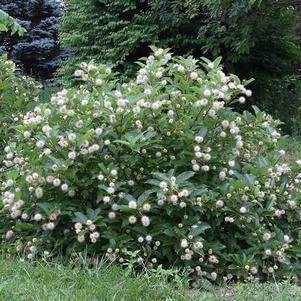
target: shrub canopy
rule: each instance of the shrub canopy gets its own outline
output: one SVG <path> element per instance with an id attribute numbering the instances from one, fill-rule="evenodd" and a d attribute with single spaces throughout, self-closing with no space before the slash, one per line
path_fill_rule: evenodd
<path id="1" fill-rule="evenodd" d="M 174 57 L 166 50 L 153 48 L 154 53 L 143 62 L 135 80 L 125 83 L 118 82 L 110 68 L 103 65 L 84 64 L 74 73 L 83 83 L 79 88 L 64 90 L 53 96 L 50 103 L 38 104 L 33 110 L 19 116 L 19 122 L 15 129 L 15 134 L 5 148 L 4 172 L 5 180 L 2 185 L 0 230 L 2 234 L 2 244 L 7 245 L 7 252 L 19 254 L 30 259 L 39 256 L 47 257 L 62 254 L 69 256 L 74 252 L 86 251 L 90 255 L 106 256 L 109 260 L 127 264 L 187 268 L 195 277 L 195 286 L 207 280 L 220 282 L 233 279 L 284 277 L 297 268 L 300 254 L 300 161 L 291 165 L 283 162 L 284 151 L 278 149 L 280 135 L 277 129 L 278 122 L 255 107 L 255 115 L 248 112 L 238 113 L 231 109 L 236 102 L 242 103 L 252 94 L 236 76 L 224 74 L 218 58 L 213 62 L 206 60 L 199 62 L 192 58 Z"/>

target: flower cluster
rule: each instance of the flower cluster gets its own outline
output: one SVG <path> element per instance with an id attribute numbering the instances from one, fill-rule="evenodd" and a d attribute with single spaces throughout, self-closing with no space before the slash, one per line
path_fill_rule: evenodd
<path id="1" fill-rule="evenodd" d="M 278 148 L 280 136 L 277 130 L 278 122 L 256 108 L 255 114 L 235 112 L 232 108 L 235 103 L 244 103 L 252 94 L 236 76 L 224 74 L 219 60 L 199 62 L 193 58 L 173 57 L 167 50 L 153 49 L 154 53 L 142 63 L 136 79 L 128 83 L 118 83 L 109 67 L 84 64 L 74 74 L 83 82 L 79 88 L 62 91 L 53 96 L 50 103 L 38 103 L 34 109 L 20 116 L 15 134 L 4 148 L 5 156 L 3 163 L 5 167 L 1 199 L 1 222 L 2 240 L 11 252 L 17 252 L 31 258 L 49 253 L 53 255 L 64 250 L 68 253 L 83 250 L 105 256 L 113 261 L 123 262 L 135 251 L 137 263 L 152 267 L 161 264 L 166 267 L 173 265 L 188 269 L 195 275 L 196 285 L 205 278 L 218 283 L 234 279 L 265 278 L 276 275 L 282 277 L 288 274 L 298 262 L 300 239 L 300 161 L 288 166 L 283 159 L 286 153 Z"/>

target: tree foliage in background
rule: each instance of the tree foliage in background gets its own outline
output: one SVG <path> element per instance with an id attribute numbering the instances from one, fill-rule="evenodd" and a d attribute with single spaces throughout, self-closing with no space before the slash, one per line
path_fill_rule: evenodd
<path id="1" fill-rule="evenodd" d="M 222 55 L 226 66 L 230 71 L 244 78 L 257 78 L 252 87 L 255 93 L 254 101 L 275 114 L 276 110 L 278 93 L 274 94 L 274 87 L 278 88 L 279 80 L 291 78 L 300 59 L 300 51 L 293 33 L 297 16 L 289 1 L 259 0 L 224 1 L 172 0 L 116 0 L 68 0 L 68 10 L 63 21 L 62 32 L 62 41 L 65 47 L 72 49 L 75 53 L 60 72 L 64 79 L 69 79 L 77 63 L 92 59 L 98 62 L 114 62 L 117 70 L 128 76 L 132 75 L 135 70 L 135 65 L 130 64 L 144 53 L 149 44 L 155 44 L 165 47 L 171 47 L 174 52 L 181 55 L 191 54 L 197 57 L 204 55 L 211 58 Z M 293 103 L 291 98 L 287 99 L 288 95 L 294 98 L 299 96 L 298 89 L 293 91 L 286 90 L 280 97 L 281 103 L 286 102 Z M 289 111 L 282 107 L 282 114 L 277 116 L 284 120 L 290 117 L 290 111 L 294 109 L 291 105 Z M 262 98 L 268 93 L 270 93 L 266 99 Z"/>
<path id="2" fill-rule="evenodd" d="M 58 67 L 62 58 L 66 56 L 67 52 L 61 49 L 58 42 L 58 27 L 61 11 L 61 6 L 56 0 L 33 0 L 27 1 L 19 0 L 15 1 L 9 0 L 2 0 L 0 6 L 0 8 L 18 21 L 27 31 L 23 38 L 6 34 L 2 34 L 0 38 L 0 51 L 8 53 L 10 58 L 21 67 L 27 74 L 31 74 L 40 78 L 49 78 Z"/>

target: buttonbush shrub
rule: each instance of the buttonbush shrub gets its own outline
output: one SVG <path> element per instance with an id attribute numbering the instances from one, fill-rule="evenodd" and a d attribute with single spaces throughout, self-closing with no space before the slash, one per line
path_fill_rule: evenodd
<path id="1" fill-rule="evenodd" d="M 28 107 L 35 100 L 37 100 L 38 90 L 37 83 L 30 78 L 17 74 L 17 69 L 15 64 L 10 60 L 8 60 L 6 55 L 0 55 L 0 120 L 1 124 L 0 129 L 0 146 L 3 150 L 3 144 L 7 143 L 12 133 L 11 129 L 14 124 L 18 121 L 18 114 L 25 111 Z M 2 156 L 0 153 L 0 158 Z"/>
<path id="2" fill-rule="evenodd" d="M 101 256 L 120 263 L 154 267 L 158 266 L 188 269 L 194 277 L 194 286 L 210 281 L 220 283 L 233 279 L 286 277 L 293 271 L 299 271 L 300 241 L 300 162 L 284 163 L 285 152 L 278 147 L 280 136 L 277 127 L 279 122 L 254 107 L 255 114 L 234 112 L 233 107 L 236 102 L 244 102 L 252 93 L 237 76 L 224 74 L 219 58 L 213 62 L 204 59 L 199 61 L 192 58 L 174 57 L 166 50 L 153 48 L 154 54 L 141 61 L 136 80 L 120 84 L 110 69 L 104 65 L 84 64 L 74 74 L 82 83 L 79 88 L 62 91 L 53 96 L 50 103 L 41 103 L 32 110 L 20 116 L 14 135 L 5 148 L 5 180 L 2 184 L 0 230 L 2 234 L 2 243 L 8 253 L 17 253 L 25 257 L 67 255 L 83 251 Z"/>

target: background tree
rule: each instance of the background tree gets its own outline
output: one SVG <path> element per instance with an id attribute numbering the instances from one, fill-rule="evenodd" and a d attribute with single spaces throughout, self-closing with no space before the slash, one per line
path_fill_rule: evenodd
<path id="1" fill-rule="evenodd" d="M 175 53 L 183 55 L 191 54 L 197 57 L 205 55 L 210 58 L 222 55 L 227 69 L 243 78 L 255 78 L 252 88 L 255 95 L 254 99 L 260 106 L 284 120 L 289 119 L 291 112 L 296 110 L 300 103 L 299 90 L 300 80 L 294 76 L 297 65 L 300 60 L 300 51 L 294 30 L 297 16 L 290 0 L 279 1 L 269 0 L 214 1 L 210 0 L 201 1 L 195 0 L 103 0 L 69 0 L 67 12 L 63 21 L 61 40 L 64 46 L 72 49 L 75 53 L 60 72 L 64 79 L 69 79 L 77 63 L 87 60 L 94 60 L 98 62 L 113 62 L 118 70 L 131 77 L 136 68 L 131 63 L 137 60 L 150 44 L 156 44 L 162 47 L 171 47 Z M 285 92 L 279 95 L 279 83 L 282 79 L 286 82 L 280 86 Z M 277 107 L 277 103 L 285 103 L 290 104 L 284 108 Z M 291 129 L 295 121 L 287 125 Z"/>
<path id="2" fill-rule="evenodd" d="M 0 38 L 0 51 L 8 53 L 10 58 L 20 66 L 27 74 L 31 74 L 42 79 L 51 77 L 54 72 L 58 67 L 61 60 L 66 56 L 67 51 L 61 49 L 58 40 L 58 28 L 61 11 L 61 5 L 58 1 L 52 0 L 31 0 L 27 1 L 19 0 L 14 1 L 8 0 L 1 0 L 0 9 L 6 12 L 17 20 L 27 31 L 23 38 L 6 34 L 2 34 Z"/>

